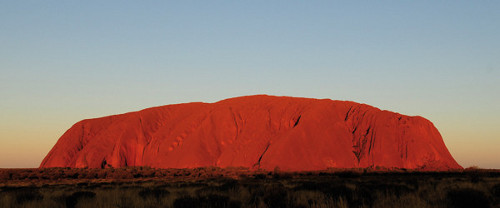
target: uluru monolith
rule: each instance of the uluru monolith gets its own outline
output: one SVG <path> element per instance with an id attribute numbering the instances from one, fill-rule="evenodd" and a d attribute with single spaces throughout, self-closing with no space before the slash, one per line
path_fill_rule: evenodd
<path id="1" fill-rule="evenodd" d="M 281 170 L 297 171 L 320 170 L 330 168 L 356 168 L 379 167 L 430 170 L 446 170 L 462 168 L 453 158 L 446 147 L 439 132 L 431 122 L 420 116 L 408 116 L 349 101 L 256 95 L 226 99 L 215 103 L 190 103 L 161 106 L 123 114 L 84 120 L 78 122 L 65 132 L 42 162 L 40 167 L 56 167 L 95 168 L 137 166 L 145 166 L 161 168 L 190 168 L 210 166 L 259 168 L 271 170 L 278 166 Z"/>

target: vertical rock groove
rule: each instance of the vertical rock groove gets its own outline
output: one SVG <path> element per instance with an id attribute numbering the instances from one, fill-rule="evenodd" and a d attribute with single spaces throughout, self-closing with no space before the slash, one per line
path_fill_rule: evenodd
<path id="1" fill-rule="evenodd" d="M 301 115 L 299 115 L 299 116 L 294 124 L 293 128 L 294 126 L 295 128 L 298 124 L 301 118 Z"/>
<path id="2" fill-rule="evenodd" d="M 266 146 L 265 150 L 263 152 L 260 156 L 258 160 L 254 165 L 254 167 L 256 167 L 260 168 L 260 163 L 263 157 L 263 156 L 267 151 L 270 145 L 270 142 L 268 142 L 268 144 Z"/>

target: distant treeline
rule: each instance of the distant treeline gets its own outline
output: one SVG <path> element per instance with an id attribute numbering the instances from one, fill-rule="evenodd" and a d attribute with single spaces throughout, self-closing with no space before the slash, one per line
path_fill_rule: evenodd
<path id="1" fill-rule="evenodd" d="M 318 176 L 333 175 L 343 177 L 351 177 L 375 175 L 434 175 L 438 177 L 463 176 L 477 177 L 482 176 L 487 176 L 496 177 L 500 176 L 500 170 L 470 168 L 457 171 L 445 171 L 441 172 L 423 171 L 418 171 L 402 169 L 373 168 L 345 169 L 330 169 L 318 171 L 293 172 L 281 171 L 278 167 L 272 171 L 268 171 L 260 169 L 251 169 L 240 167 L 221 168 L 217 167 L 207 167 L 187 169 L 162 169 L 146 167 L 126 167 L 124 168 L 109 168 L 103 169 L 81 168 L 39 168 L 17 169 L 0 169 L 0 182 L 14 181 L 19 180 L 45 180 L 76 179 L 152 179 L 156 178 L 171 179 L 202 179 L 223 177 L 234 178 L 241 178 L 251 177 L 262 178 L 277 177 L 286 178 L 306 176 Z"/>

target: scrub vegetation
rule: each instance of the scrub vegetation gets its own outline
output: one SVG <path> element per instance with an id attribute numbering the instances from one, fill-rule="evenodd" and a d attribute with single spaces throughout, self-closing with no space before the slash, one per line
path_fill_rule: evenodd
<path id="1" fill-rule="evenodd" d="M 0 169 L 0 207 L 212 207 L 496 207 L 500 206 L 500 172 L 492 170 L 469 169 L 453 172 L 414 172 L 405 170 L 363 169 L 340 170 L 336 169 L 310 172 L 280 172 L 278 167 L 274 171 L 254 170 L 239 168 L 228 168 L 224 169 L 211 167 L 191 169 L 155 169 L 143 167 L 104 169 L 81 169 L 59 168 L 37 169 Z"/>

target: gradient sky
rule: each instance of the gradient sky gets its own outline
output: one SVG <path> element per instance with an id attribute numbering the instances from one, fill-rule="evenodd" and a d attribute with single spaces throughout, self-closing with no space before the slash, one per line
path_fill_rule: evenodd
<path id="1" fill-rule="evenodd" d="M 500 168 L 500 1 L 317 1 L 0 1 L 0 168 L 15 167 L 36 167 L 64 132 L 79 120 L 138 110 L 154 106 L 195 101 L 212 102 L 231 97 L 254 94 L 265 94 L 350 100 L 409 115 L 421 115 L 431 120 L 440 131 L 448 148 L 456 160 L 464 167 L 475 165 L 484 168 Z"/>

